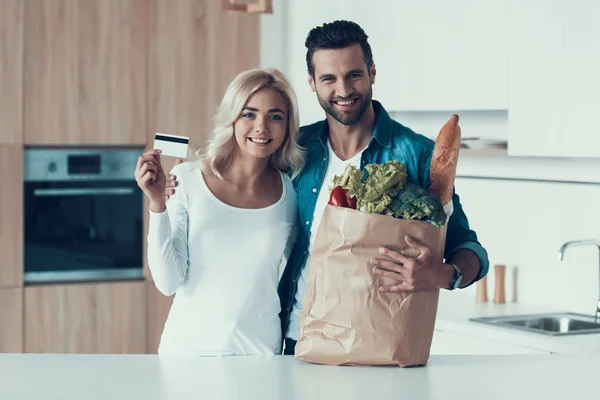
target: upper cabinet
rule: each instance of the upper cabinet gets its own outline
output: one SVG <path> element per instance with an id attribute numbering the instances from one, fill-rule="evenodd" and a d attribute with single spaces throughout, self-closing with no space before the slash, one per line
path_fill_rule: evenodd
<path id="1" fill-rule="evenodd" d="M 510 67 L 509 134 L 509 155 L 559 157 L 600 157 L 600 136 L 597 131 L 597 116 L 600 109 L 600 29 L 600 2 L 592 0 L 572 2 L 565 0 L 529 0 L 524 2 L 512 0 L 510 11 L 510 44 L 511 48 Z"/>
<path id="2" fill-rule="evenodd" d="M 22 144 L 22 113 L 23 91 L 23 38 L 24 0 L 1 0 L 0 5 L 0 106 L 0 144 Z"/>
<path id="3" fill-rule="evenodd" d="M 397 51 L 411 51 L 413 66 L 404 78 L 412 82 L 412 98 L 409 110 L 421 111 L 504 110 L 508 109 L 508 67 L 509 49 L 508 26 L 509 4 L 505 1 L 457 0 L 452 1 L 440 0 L 416 1 L 413 17 L 413 37 L 412 48 Z M 395 80 L 382 84 L 396 88 Z M 393 103 L 388 108 L 396 109 Z M 400 63 L 396 68 L 403 69 Z M 389 25 L 390 31 L 396 30 Z M 398 96 L 404 95 L 399 91 Z"/>
<path id="4" fill-rule="evenodd" d="M 145 131 L 147 28 L 147 0 L 105 0 L 99 1 L 77 0 L 37 0 L 25 2 L 24 135 L 24 144 L 68 145 L 145 144 Z"/>

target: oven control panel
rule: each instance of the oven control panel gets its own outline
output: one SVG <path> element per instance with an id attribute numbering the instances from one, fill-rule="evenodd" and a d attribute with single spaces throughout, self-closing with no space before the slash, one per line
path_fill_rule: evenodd
<path id="1" fill-rule="evenodd" d="M 138 157 L 143 153 L 143 149 L 105 149 L 49 149 L 33 148 L 24 150 L 24 181 L 59 181 L 82 180 L 133 180 Z"/>

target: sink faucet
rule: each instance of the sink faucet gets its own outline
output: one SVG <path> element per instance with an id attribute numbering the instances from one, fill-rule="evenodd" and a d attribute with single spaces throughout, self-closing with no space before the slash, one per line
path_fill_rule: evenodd
<path id="1" fill-rule="evenodd" d="M 559 260 L 562 261 L 564 257 L 564 253 L 567 247 L 574 246 L 583 246 L 592 245 L 597 247 L 599 252 L 599 264 L 598 262 L 599 274 L 600 274 L 600 240 L 592 239 L 587 239 L 585 240 L 579 240 L 566 242 L 560 247 L 559 252 Z M 598 301 L 596 307 L 595 317 L 597 321 L 600 321 L 600 276 L 599 277 L 599 296 Z"/>

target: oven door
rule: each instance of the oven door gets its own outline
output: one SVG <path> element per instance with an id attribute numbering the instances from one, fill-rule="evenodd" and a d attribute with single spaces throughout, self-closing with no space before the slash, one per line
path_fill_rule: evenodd
<path id="1" fill-rule="evenodd" d="M 142 194 L 134 182 L 109 181 L 26 182 L 24 190 L 25 258 L 24 279 L 26 283 L 126 279 L 136 279 L 143 278 L 142 257 L 143 248 L 142 237 L 143 228 L 142 207 Z"/>

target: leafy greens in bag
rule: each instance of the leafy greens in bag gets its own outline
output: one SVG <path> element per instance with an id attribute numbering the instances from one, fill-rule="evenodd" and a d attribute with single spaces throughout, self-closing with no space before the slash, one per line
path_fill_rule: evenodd
<path id="1" fill-rule="evenodd" d="M 428 221 L 439 227 L 445 224 L 446 218 L 440 199 L 417 185 L 406 182 L 407 175 L 405 166 L 395 159 L 383 164 L 369 164 L 365 166 L 367 173 L 365 179 L 365 172 L 353 166 L 348 166 L 341 176 L 335 176 L 333 183 L 333 191 L 338 190 L 338 186 L 347 191 L 347 197 L 356 197 L 356 209 L 362 212 L 368 213 L 389 215 L 402 219 Z"/>

